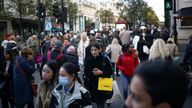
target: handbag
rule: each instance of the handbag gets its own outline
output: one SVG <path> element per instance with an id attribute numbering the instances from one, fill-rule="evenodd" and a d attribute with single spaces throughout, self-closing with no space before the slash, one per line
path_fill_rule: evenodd
<path id="1" fill-rule="evenodd" d="M 112 91 L 112 88 L 113 78 L 99 77 L 98 82 L 98 90 L 105 91 Z"/>
<path id="2" fill-rule="evenodd" d="M 44 57 L 40 54 L 38 54 L 36 55 L 34 60 L 35 64 L 38 64 L 42 62 L 43 58 Z"/>
<path id="3" fill-rule="evenodd" d="M 113 83 L 113 94 L 111 98 L 109 99 L 107 99 L 106 103 L 109 104 L 119 100 L 123 99 L 119 88 L 116 80 L 114 80 Z"/>
<path id="4" fill-rule="evenodd" d="M 149 54 L 149 49 L 146 44 L 145 46 L 144 44 L 143 48 L 143 52 L 146 54 Z"/>
<path id="5" fill-rule="evenodd" d="M 37 83 L 36 85 L 34 80 L 31 79 L 33 78 L 29 78 L 29 77 L 23 70 L 20 66 L 17 60 L 16 62 L 16 66 L 22 74 L 26 77 L 27 77 L 27 78 L 30 82 L 31 86 L 30 84 L 33 96 L 37 97 L 35 96 L 37 96 Z"/>

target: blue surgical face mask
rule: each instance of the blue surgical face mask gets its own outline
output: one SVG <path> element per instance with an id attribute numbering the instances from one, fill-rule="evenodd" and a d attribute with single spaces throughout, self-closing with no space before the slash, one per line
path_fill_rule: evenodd
<path id="1" fill-rule="evenodd" d="M 59 77 L 59 84 L 63 86 L 66 86 L 67 85 L 69 81 L 68 77 L 64 76 L 66 77 L 60 76 Z"/>

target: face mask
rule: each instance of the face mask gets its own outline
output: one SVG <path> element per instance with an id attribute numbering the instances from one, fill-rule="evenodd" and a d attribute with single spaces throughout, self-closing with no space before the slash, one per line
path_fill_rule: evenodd
<path id="1" fill-rule="evenodd" d="M 68 83 L 69 82 L 68 77 L 59 76 L 59 84 L 63 86 L 66 86 Z"/>

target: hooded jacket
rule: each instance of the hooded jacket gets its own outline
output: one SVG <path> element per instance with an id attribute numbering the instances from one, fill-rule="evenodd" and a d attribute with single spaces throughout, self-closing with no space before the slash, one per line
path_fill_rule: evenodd
<path id="1" fill-rule="evenodd" d="M 112 43 L 108 48 L 107 46 L 106 52 L 109 53 L 110 51 L 111 56 L 110 54 L 111 58 L 111 62 L 113 63 L 116 63 L 118 59 L 119 54 L 120 55 L 122 48 L 120 44 L 119 44 L 117 39 L 115 37 L 112 41 Z"/>
<path id="2" fill-rule="evenodd" d="M 133 76 L 134 72 L 135 69 L 138 64 L 139 64 L 138 57 L 135 52 L 136 51 L 132 51 L 131 54 L 125 53 L 124 51 L 124 54 L 119 56 L 118 60 L 116 64 L 117 68 L 121 71 L 122 71 L 122 74 L 123 72 L 126 76 L 131 77 Z"/>
<path id="3" fill-rule="evenodd" d="M 77 82 L 79 81 L 75 81 L 75 83 L 73 87 L 67 92 L 65 94 L 64 89 L 64 87 L 60 85 L 60 84 L 56 86 L 56 87 L 53 91 L 52 93 L 51 104 L 50 108 L 92 108 L 92 105 L 91 104 L 89 92 L 79 83 Z"/>
<path id="4" fill-rule="evenodd" d="M 163 59 L 164 60 L 169 57 L 169 51 L 167 47 L 166 46 L 165 41 L 164 43 L 163 39 L 157 38 L 159 39 L 156 39 L 151 47 L 149 55 L 149 60 Z"/>

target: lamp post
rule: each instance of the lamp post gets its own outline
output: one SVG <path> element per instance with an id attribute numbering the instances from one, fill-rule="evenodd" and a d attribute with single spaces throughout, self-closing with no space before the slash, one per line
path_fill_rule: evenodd
<path id="1" fill-rule="evenodd" d="M 174 23 L 173 27 L 174 33 L 174 41 L 177 45 L 178 44 L 178 40 L 177 42 L 178 37 L 177 26 L 176 21 L 176 17 L 174 17 Z M 173 0 L 173 14 L 176 14 L 176 0 Z"/>

